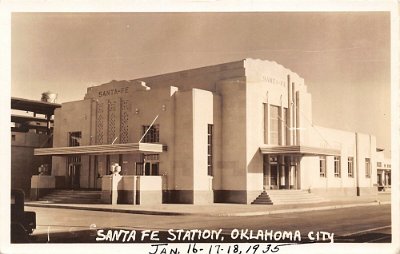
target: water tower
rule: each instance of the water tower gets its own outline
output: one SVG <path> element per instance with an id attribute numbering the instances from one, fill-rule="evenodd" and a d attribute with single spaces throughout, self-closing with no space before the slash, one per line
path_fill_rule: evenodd
<path id="1" fill-rule="evenodd" d="M 57 95 L 57 93 L 53 93 L 53 92 L 48 91 L 43 93 L 42 94 L 41 101 L 46 102 L 52 103 L 56 103 Z"/>

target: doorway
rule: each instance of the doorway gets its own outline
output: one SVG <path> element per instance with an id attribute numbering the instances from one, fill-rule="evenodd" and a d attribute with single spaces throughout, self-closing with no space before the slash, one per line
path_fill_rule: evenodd
<path id="1" fill-rule="evenodd" d="M 274 155 L 264 155 L 264 190 L 291 189 L 298 189 L 297 179 L 298 163 L 296 157 L 292 156 Z"/>
<path id="2" fill-rule="evenodd" d="M 278 180 L 278 165 L 276 164 L 271 164 L 270 167 L 270 182 L 271 188 L 269 189 L 279 189 Z"/>
<path id="3" fill-rule="evenodd" d="M 80 174 L 81 164 L 70 164 L 69 167 L 67 181 L 67 187 L 70 189 L 79 189 L 80 187 Z"/>

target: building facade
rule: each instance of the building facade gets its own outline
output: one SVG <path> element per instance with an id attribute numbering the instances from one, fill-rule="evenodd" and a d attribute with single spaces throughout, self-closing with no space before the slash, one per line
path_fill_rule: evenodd
<path id="1" fill-rule="evenodd" d="M 381 191 L 387 191 L 391 189 L 391 160 L 385 157 L 383 151 L 385 150 L 377 148 L 377 180 L 378 190 Z"/>
<path id="2" fill-rule="evenodd" d="M 303 78 L 290 70 L 274 62 L 251 59 L 128 81 L 116 81 L 88 88 L 83 100 L 65 103 L 55 111 L 53 148 L 36 149 L 35 154 L 39 156 L 52 156 L 52 176 L 55 180 L 54 188 L 77 188 L 102 189 L 104 202 L 109 202 L 108 197 L 112 189 L 118 189 L 120 203 L 144 204 L 152 201 L 168 203 L 193 203 L 197 204 L 218 202 L 239 203 L 252 203 L 262 191 L 277 190 L 303 190 L 325 196 L 334 195 L 368 195 L 377 193 L 377 176 L 376 139 L 373 135 L 338 130 L 315 126 L 312 120 L 312 99 Z M 122 179 L 118 185 L 113 187 L 109 178 L 111 165 L 117 163 L 121 166 Z"/>
<path id="3" fill-rule="evenodd" d="M 43 101 L 18 98 L 13 97 L 11 100 L 11 108 L 14 112 L 11 116 L 11 189 L 20 189 L 24 191 L 26 197 L 29 197 L 31 184 L 31 177 L 38 174 L 41 167 L 44 171 L 51 166 L 51 156 L 34 156 L 34 148 L 52 147 L 52 134 L 53 126 L 52 117 L 54 113 L 54 109 L 62 106 L 55 103 Z"/>

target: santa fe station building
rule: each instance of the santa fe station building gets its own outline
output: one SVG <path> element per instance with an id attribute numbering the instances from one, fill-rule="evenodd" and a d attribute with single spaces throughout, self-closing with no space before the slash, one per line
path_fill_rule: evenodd
<path id="1" fill-rule="evenodd" d="M 377 193 L 376 138 L 372 135 L 314 126 L 312 114 L 312 98 L 303 79 L 297 74 L 277 63 L 263 60 L 247 59 L 239 61 L 127 81 L 116 81 L 88 88 L 83 100 L 62 103 L 62 108 L 55 109 L 53 147 L 34 150 L 37 156 L 52 155 L 51 176 L 32 177 L 32 189 L 70 188 L 75 189 L 97 189 L 102 191 L 102 201 L 109 203 L 111 188 L 118 189 L 118 203 L 144 204 L 149 203 L 252 203 L 261 193 L 292 190 L 301 190 L 325 197 L 343 195 L 369 195 Z M 117 162 L 121 167 L 121 181 L 114 188 L 110 183 L 110 166 Z"/>

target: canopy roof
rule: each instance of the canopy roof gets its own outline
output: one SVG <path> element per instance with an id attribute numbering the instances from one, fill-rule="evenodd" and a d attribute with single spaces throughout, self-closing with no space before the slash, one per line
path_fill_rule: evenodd
<path id="1" fill-rule="evenodd" d="M 33 112 L 37 114 L 52 115 L 54 115 L 54 110 L 61 107 L 61 104 L 46 102 L 34 100 L 12 97 L 11 100 L 11 109 L 27 111 Z"/>
<path id="2" fill-rule="evenodd" d="M 321 155 L 336 156 L 340 156 L 340 150 L 336 149 L 328 148 L 315 147 L 305 146 L 261 146 L 260 150 L 262 154 L 277 154 L 298 155 Z"/>
<path id="3" fill-rule="evenodd" d="M 81 155 L 97 155 L 112 154 L 135 153 L 161 153 L 163 150 L 163 144 L 143 143 L 127 143 L 125 144 L 118 144 L 96 145 L 82 146 L 66 147 L 46 148 L 42 148 L 34 149 L 34 155 L 41 156 L 49 155 L 58 156 Z"/>

